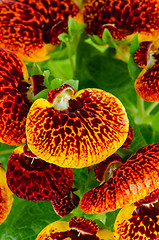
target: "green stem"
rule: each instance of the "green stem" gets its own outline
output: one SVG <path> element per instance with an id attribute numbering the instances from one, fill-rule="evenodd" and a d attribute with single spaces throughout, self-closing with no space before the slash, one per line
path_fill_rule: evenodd
<path id="1" fill-rule="evenodd" d="M 68 55 L 72 69 L 74 75 L 75 69 L 74 64 L 72 56 L 72 52 L 71 47 L 69 39 L 66 43 L 66 46 L 68 51 Z"/>
<path id="2" fill-rule="evenodd" d="M 4 150 L 0 151 L 0 155 L 4 155 L 12 153 L 14 150 L 15 149 L 7 149 L 9 150 Z"/>
<path id="3" fill-rule="evenodd" d="M 159 102 L 155 102 L 153 103 L 149 106 L 145 112 L 145 113 L 147 116 L 150 115 L 151 111 L 159 104 Z"/>
<path id="4" fill-rule="evenodd" d="M 137 105 L 138 113 L 142 116 L 146 115 L 145 114 L 144 104 L 144 100 L 137 95 Z"/>
<path id="5" fill-rule="evenodd" d="M 134 118 L 136 124 L 140 124 L 144 122 L 145 120 L 145 113 L 144 104 L 144 100 L 142 99 L 138 96 L 137 97 L 137 112 L 135 116 L 135 120 Z"/>
<path id="6" fill-rule="evenodd" d="M 64 78 L 62 79 L 69 80 L 69 79 L 61 70 L 54 61 L 51 61 L 51 66 Z"/>
<path id="7" fill-rule="evenodd" d="M 118 46 L 114 41 L 113 44 L 113 45 L 116 50 L 120 55 L 125 62 L 126 62 L 127 64 L 128 60 L 122 52 Z"/>

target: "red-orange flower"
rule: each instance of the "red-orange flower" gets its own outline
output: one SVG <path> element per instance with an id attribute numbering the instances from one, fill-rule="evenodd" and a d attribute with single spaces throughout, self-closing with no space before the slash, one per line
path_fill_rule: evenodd
<path id="1" fill-rule="evenodd" d="M 146 101 L 153 102 L 158 102 L 159 100 L 159 41 L 151 42 L 153 41 L 146 41 L 141 43 L 140 44 L 140 48 L 136 51 L 134 55 L 134 59 L 138 66 L 143 68 L 143 69 L 138 76 L 135 82 L 135 89 L 137 93 L 140 97 Z"/>
<path id="2" fill-rule="evenodd" d="M 79 202 L 79 200 L 80 200 L 78 196 L 74 194 L 75 189 L 71 189 L 67 194 L 58 194 L 58 196 L 52 200 L 52 204 L 55 211 L 60 217 L 62 217 L 71 212 L 74 208 L 78 206 Z"/>
<path id="3" fill-rule="evenodd" d="M 105 229 L 98 229 L 98 226 L 94 221 L 83 218 L 79 218 L 75 216 L 71 219 L 69 223 L 67 222 L 61 221 L 57 221 L 45 227 L 39 234 L 36 239 L 37 240 L 48 240 L 46 239 L 55 240 L 59 239 L 63 240 L 65 239 L 76 240 L 78 239 L 83 240 L 89 239 L 96 240 L 114 240 L 113 233 Z"/>
<path id="4" fill-rule="evenodd" d="M 25 126 L 26 122 L 26 117 L 30 107 L 33 101 L 32 97 L 40 91 L 40 90 L 45 88 L 43 84 L 44 77 L 39 75 L 34 76 L 29 79 L 28 73 L 27 69 L 25 65 L 15 54 L 4 49 L 0 48 L 0 142 L 6 143 L 10 145 L 18 145 L 26 142 Z"/>
<path id="5" fill-rule="evenodd" d="M 152 240 L 156 240 L 158 239 L 159 229 L 159 210 L 152 206 L 153 205 L 148 205 L 136 207 L 133 204 L 131 205 L 126 206 L 120 210 L 115 221 L 114 228 L 114 239 L 119 240 L 133 240 L 137 239 L 141 240 L 145 239 L 146 240 L 150 239 Z"/>
<path id="6" fill-rule="evenodd" d="M 80 205 L 84 212 L 92 214 L 93 213 L 112 211 L 140 200 L 144 198 L 154 190 L 158 189 L 159 185 L 158 178 L 159 180 L 159 169 L 158 165 L 159 155 L 158 150 L 159 152 L 159 143 L 155 143 L 157 144 L 152 144 L 144 147 L 140 149 L 124 163 L 121 167 L 114 171 L 113 176 L 107 181 L 101 185 L 85 193 L 81 201 Z"/>
<path id="7" fill-rule="evenodd" d="M 69 0 L 4 0 L 0 2 L 0 46 L 14 52 L 22 59 L 26 61 L 32 61 L 36 62 L 41 61 L 48 59 L 47 53 L 53 50 L 55 45 L 59 43 L 57 36 L 61 33 L 67 31 L 67 23 L 69 16 L 78 18 L 79 13 L 80 15 L 79 9 L 73 1 Z"/>
<path id="8" fill-rule="evenodd" d="M 84 7 L 83 13 L 84 15 L 84 21 L 87 25 L 87 31 L 90 35 L 95 34 L 101 37 L 103 31 L 106 27 L 111 33 L 114 39 L 120 40 L 124 38 L 128 35 L 132 37 L 133 33 L 139 32 L 140 41 L 144 39 L 150 40 L 158 38 L 159 28 L 158 29 L 159 21 L 159 14 L 158 16 L 159 8 L 159 0 L 133 0 L 135 1 L 127 0 L 122 1 L 120 0 L 88 0 Z"/>
<path id="9" fill-rule="evenodd" d="M 99 89 L 85 89 L 81 90 L 76 93 L 69 85 L 64 85 L 57 89 L 49 91 L 47 99 L 38 99 L 33 103 L 27 116 L 26 132 L 28 145 L 31 151 L 40 158 L 48 162 L 56 164 L 62 167 L 67 167 L 80 168 L 93 165 L 94 164 L 102 161 L 107 157 L 114 153 L 118 148 L 122 146 L 126 139 L 128 132 L 128 126 L 129 128 L 128 119 L 124 107 L 118 99 L 111 94 Z"/>
<path id="10" fill-rule="evenodd" d="M 73 182 L 73 170 L 69 168 L 62 168 L 53 164 L 49 164 L 42 160 L 37 158 L 33 153 L 28 152 L 20 146 L 14 150 L 9 159 L 7 169 L 7 182 L 9 187 L 14 194 L 21 198 L 34 201 L 45 200 L 50 201 L 59 197 L 59 196 L 68 194 L 70 192 Z"/>

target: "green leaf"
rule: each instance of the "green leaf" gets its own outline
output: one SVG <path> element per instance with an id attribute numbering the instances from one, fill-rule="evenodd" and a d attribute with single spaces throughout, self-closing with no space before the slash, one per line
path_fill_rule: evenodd
<path id="1" fill-rule="evenodd" d="M 20 199 L 15 196 L 15 199 L 10 213 L 7 219 L 4 223 L 0 225 L 0 239 L 3 240 L 22 240 L 26 239 L 35 240 L 35 239 L 38 234 L 44 227 L 53 222 L 59 219 L 59 217 L 53 210 L 51 202 L 43 201 L 37 202 L 33 202 L 25 200 Z"/>
<path id="2" fill-rule="evenodd" d="M 36 75 L 42 75 L 43 73 L 39 64 L 35 63 L 34 62 L 31 70 L 31 76 Z"/>
<path id="3" fill-rule="evenodd" d="M 44 79 L 44 83 L 43 83 L 47 89 L 48 88 L 49 88 L 50 83 L 49 82 L 50 71 L 49 70 L 45 70 L 43 73 Z"/>
<path id="4" fill-rule="evenodd" d="M 110 47 L 114 47 L 115 39 L 114 41 L 111 35 L 111 34 L 108 29 L 105 28 L 102 35 L 102 38 L 101 38 L 97 35 L 89 35 L 90 39 L 96 44 L 98 45 L 102 45 L 109 44 Z"/>
<path id="5" fill-rule="evenodd" d="M 159 131 L 159 112 L 155 114 L 152 120 L 152 126 L 154 129 L 155 130 Z"/>
<path id="6" fill-rule="evenodd" d="M 58 36 L 59 40 L 60 40 L 65 43 L 68 43 L 69 39 L 69 35 L 66 33 L 62 33 Z"/>
<path id="7" fill-rule="evenodd" d="M 131 55 L 135 55 L 134 54 L 140 47 L 140 45 L 138 39 L 138 33 L 136 33 L 132 41 L 131 40 L 130 53 Z"/>
<path id="8" fill-rule="evenodd" d="M 102 40 L 99 36 L 95 35 L 89 35 L 89 36 L 93 43 L 98 44 L 96 45 L 103 46 L 104 44 L 103 38 Z"/>
<path id="9" fill-rule="evenodd" d="M 1 143 L 0 144 L 0 161 L 2 164 L 2 165 L 6 170 L 7 168 L 7 163 L 10 156 L 16 147 L 17 146 L 11 146 L 7 144 Z"/>
<path id="10" fill-rule="evenodd" d="M 49 91 L 49 89 L 45 89 L 41 91 L 33 97 L 33 99 L 34 101 L 40 98 L 47 99 L 47 95 Z"/>
<path id="11" fill-rule="evenodd" d="M 129 149 L 119 148 L 116 152 L 120 157 L 126 161 L 132 154 L 132 151 Z"/>
<path id="12" fill-rule="evenodd" d="M 79 169 L 73 169 L 74 179 L 73 188 L 77 188 L 80 192 L 79 198 L 80 197 L 84 196 L 83 195 L 87 190 L 85 188 L 85 184 L 88 178 L 88 169 L 86 168 L 83 168 Z"/>
<path id="13" fill-rule="evenodd" d="M 107 43 L 112 47 L 114 47 L 114 45 L 115 39 L 114 41 L 111 35 L 111 34 L 108 29 L 105 28 L 102 35 L 102 39 L 105 44 Z"/>
<path id="14" fill-rule="evenodd" d="M 87 191 L 94 188 L 95 187 L 99 186 L 100 182 L 99 184 L 99 180 L 98 182 L 95 177 L 94 167 L 93 166 L 90 170 L 87 181 L 86 180 L 85 187 Z"/>
<path id="15" fill-rule="evenodd" d="M 129 73 L 132 79 L 132 80 L 136 80 L 136 79 L 141 71 L 143 69 L 139 67 L 138 66 L 134 60 L 134 55 L 135 53 L 140 47 L 138 40 L 138 34 L 137 32 L 133 39 L 131 43 L 130 50 L 130 55 L 128 63 L 128 67 Z"/>
<path id="16" fill-rule="evenodd" d="M 60 44 L 55 47 L 54 51 L 49 54 L 51 60 L 55 60 L 53 61 L 67 59 L 68 57 L 68 51 L 66 47 L 66 44 L 63 42 L 60 43 Z"/>
<path id="17" fill-rule="evenodd" d="M 97 223 L 99 228 L 101 228 L 105 229 L 106 217 L 106 213 L 99 213 L 95 214 L 86 214 L 83 216 L 87 219 L 90 219 L 96 222 Z"/>
<path id="18" fill-rule="evenodd" d="M 75 91 L 78 91 L 78 87 L 79 81 L 78 80 L 74 80 L 70 79 L 71 80 L 63 81 L 62 79 L 56 78 L 51 81 L 49 89 L 53 89 L 60 88 L 63 84 L 67 84 L 71 86 L 73 88 L 74 88 Z"/>
<path id="19" fill-rule="evenodd" d="M 152 125 L 146 124 L 141 124 L 139 125 L 140 129 L 140 130 L 148 145 L 149 144 L 150 144 L 158 142 L 159 136 L 159 130 L 156 129 L 158 128 L 154 129 L 154 125 L 150 126 Z"/>
<path id="20" fill-rule="evenodd" d="M 67 84 L 71 86 L 75 91 L 76 93 L 78 91 L 79 81 L 80 80 L 68 80 L 64 82 L 63 83 L 63 84 Z"/>
<path id="21" fill-rule="evenodd" d="M 116 219 L 118 212 L 119 214 L 120 209 L 119 209 L 115 210 L 116 211 L 106 213 L 106 221 L 105 228 L 111 231 L 113 231 L 115 219 Z"/>
<path id="22" fill-rule="evenodd" d="M 100 56 L 107 56 L 111 57 L 114 56 L 114 49 L 106 48 L 107 49 L 103 52 L 102 52 L 93 45 L 91 43 L 85 42 L 88 41 L 88 40 L 85 34 L 82 34 L 81 37 L 80 41 L 78 45 L 76 57 L 76 69 L 74 77 L 74 79 L 78 79 L 79 81 L 79 88 L 96 87 L 97 87 L 97 83 L 94 81 L 94 77 L 89 70 L 89 68 L 88 66 L 90 61 L 93 61 L 93 57 Z M 98 65 L 96 65 L 94 71 L 98 71 Z"/>
<path id="23" fill-rule="evenodd" d="M 126 91 L 130 86 L 131 80 L 128 73 L 127 64 L 124 62 L 120 60 L 103 56 L 95 56 L 88 60 L 87 65 L 87 69 L 92 79 L 97 85 L 97 87 L 109 92 L 109 91 L 113 93 L 116 89 L 120 92 Z"/>
<path id="24" fill-rule="evenodd" d="M 133 140 L 132 141 L 129 148 L 130 148 L 130 151 L 131 149 L 133 153 L 134 153 L 140 149 L 142 147 L 147 145 L 147 143 L 145 139 L 140 130 L 140 126 L 135 123 L 134 120 L 133 115 L 132 117 L 132 112 L 130 112 L 127 110 L 126 109 L 128 116 L 130 125 L 132 128 L 134 132 Z"/>
<path id="25" fill-rule="evenodd" d="M 56 78 L 52 80 L 50 84 L 50 88 L 49 86 L 50 90 L 53 89 L 59 88 L 62 84 L 63 82 L 63 80 L 58 78 Z"/>
<path id="26" fill-rule="evenodd" d="M 50 70 L 50 78 L 57 78 L 61 79 L 65 81 L 69 79 L 72 79 L 73 77 L 72 70 L 70 66 L 70 60 L 68 59 L 64 59 L 55 61 L 50 60 L 46 63 L 45 67 Z"/>
<path id="27" fill-rule="evenodd" d="M 80 35 L 84 30 L 86 25 L 84 23 L 80 24 L 75 20 L 71 17 L 69 17 L 68 24 L 68 31 L 70 38 L 74 38 L 76 34 L 77 35 Z"/>

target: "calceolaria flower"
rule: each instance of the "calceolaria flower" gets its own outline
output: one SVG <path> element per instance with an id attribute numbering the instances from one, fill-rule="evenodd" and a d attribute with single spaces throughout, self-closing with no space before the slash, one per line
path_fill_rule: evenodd
<path id="1" fill-rule="evenodd" d="M 75 216 L 71 220 L 70 218 L 70 222 L 58 221 L 55 222 L 45 227 L 39 234 L 36 239 L 37 240 L 48 240 L 46 239 L 54 240 L 59 239 L 64 240 L 62 239 L 78 240 L 76 239 L 82 240 L 86 240 L 90 239 L 95 240 L 114 240 L 113 233 L 105 229 L 98 229 L 98 225 L 94 221 L 83 218 L 79 218 Z"/>
<path id="2" fill-rule="evenodd" d="M 62 194 L 64 193 L 58 194 L 58 196 L 56 198 L 52 199 L 52 205 L 54 209 L 55 212 L 61 217 L 65 216 L 66 215 L 72 211 L 72 210 L 78 206 L 80 199 L 74 192 L 75 191 L 78 189 L 72 189 L 66 194 Z"/>
<path id="3" fill-rule="evenodd" d="M 24 148 L 20 146 L 14 150 L 9 159 L 7 169 L 7 182 L 9 187 L 14 194 L 21 198 L 33 201 L 45 200 L 49 201 L 53 200 L 69 193 L 72 187 L 73 181 L 73 170 L 69 168 L 62 168 L 53 164 L 50 164 L 42 160 L 37 158 L 36 156 L 26 149 L 27 145 Z"/>
<path id="4" fill-rule="evenodd" d="M 53 50 L 55 45 L 59 44 L 58 36 L 60 33 L 67 32 L 68 26 L 67 22 L 69 17 L 74 17 L 76 20 L 81 21 L 81 14 L 79 9 L 73 1 L 69 0 L 8 0 L 4 0 L 0 2 L 0 46 L 6 49 L 14 52 L 22 59 L 26 61 L 39 62 L 48 59 L 48 56 L 46 56 L 49 52 Z"/>
<path id="5" fill-rule="evenodd" d="M 133 204 L 131 204 L 121 209 L 117 216 L 114 226 L 114 239 L 119 240 L 133 240 L 138 239 L 142 240 L 147 239 L 156 240 L 158 239 L 159 229 L 159 210 L 151 204 L 147 205 L 142 205 L 137 207 Z"/>
<path id="6" fill-rule="evenodd" d="M 27 116 L 26 129 L 27 141 L 29 148 L 37 157 L 42 159 L 49 163 L 53 163 L 62 167 L 81 168 L 90 166 L 102 161 L 107 157 L 114 153 L 117 149 L 121 147 L 127 138 L 129 127 L 128 119 L 124 108 L 121 102 L 116 97 L 111 94 L 99 89 L 92 89 L 90 88 L 81 90 L 76 93 L 73 88 L 66 84 L 57 89 L 50 90 L 47 97 L 47 100 L 41 98 L 35 101 L 32 105 Z"/>
<path id="7" fill-rule="evenodd" d="M 133 1 L 129 0 L 124 1 L 118 0 L 88 0 L 84 7 L 83 11 L 84 17 L 84 21 L 87 25 L 87 33 L 98 35 L 100 38 L 105 28 L 109 30 L 115 40 L 125 39 L 128 35 L 130 40 L 137 31 L 139 34 L 140 42 L 144 39 L 150 40 L 158 38 L 159 28 L 158 29 L 159 19 L 159 7 L 158 0 L 154 0 L 150 1 L 146 0 L 140 0 L 142 1 L 136 0 Z"/>
<path id="8" fill-rule="evenodd" d="M 43 83 L 44 77 L 40 75 L 34 76 L 29 78 L 27 69 L 24 63 L 15 54 L 4 49 L 0 48 L 0 142 L 2 142 L 11 145 L 18 145 L 26 142 L 25 126 L 26 122 L 26 117 L 30 107 L 33 101 L 32 97 L 36 94 L 42 89 L 44 88 Z"/>
<path id="9" fill-rule="evenodd" d="M 142 68 L 144 68 L 143 69 L 138 76 L 135 82 L 135 89 L 137 93 L 140 97 L 146 101 L 153 102 L 158 102 L 159 100 L 159 86 L 158 82 L 159 76 L 159 42 L 158 40 L 156 41 L 145 41 L 140 43 L 140 48 L 136 51 L 134 55 L 134 59 L 138 66 Z"/>
<path id="10" fill-rule="evenodd" d="M 117 209 L 125 206 L 140 200 L 144 198 L 159 187 L 158 180 L 159 179 L 158 166 L 159 152 L 158 154 L 159 147 L 159 143 L 151 144 L 141 148 L 132 156 L 120 167 L 113 172 L 113 176 L 111 177 L 101 185 L 93 189 L 86 192 L 82 198 L 80 205 L 84 212 L 91 214 L 96 213 L 113 211 Z"/>

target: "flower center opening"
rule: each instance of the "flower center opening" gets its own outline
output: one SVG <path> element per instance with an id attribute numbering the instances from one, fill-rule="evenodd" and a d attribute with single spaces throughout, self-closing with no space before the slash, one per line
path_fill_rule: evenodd
<path id="1" fill-rule="evenodd" d="M 74 93 L 71 88 L 66 88 L 68 89 L 65 89 L 60 93 L 58 95 L 55 99 L 53 103 L 53 108 L 58 111 L 62 111 L 70 109 L 69 108 L 69 101 L 72 97 L 74 94 Z"/>

